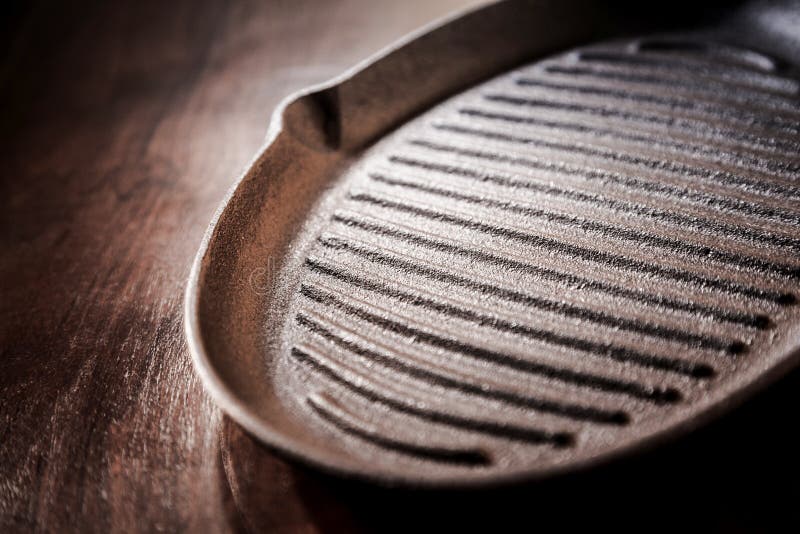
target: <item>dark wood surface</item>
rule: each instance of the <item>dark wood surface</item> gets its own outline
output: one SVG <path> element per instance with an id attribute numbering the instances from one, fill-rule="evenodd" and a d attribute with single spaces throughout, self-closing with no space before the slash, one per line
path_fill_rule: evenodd
<path id="1" fill-rule="evenodd" d="M 796 372 L 739 410 L 694 435 L 604 469 L 539 484 L 471 493 L 400 491 L 341 481 L 289 464 L 261 448 L 213 407 L 193 372 L 182 332 L 182 294 L 192 259 L 217 204 L 261 144 L 272 109 L 286 94 L 334 75 L 411 30 L 463 3 L 456 0 L 404 2 L 350 0 L 319 2 L 88 2 L 57 6 L 41 2 L 12 7 L 2 25 L 0 189 L 0 531 L 235 531 L 308 532 L 354 530 L 417 530 L 426 526 L 553 528 L 599 526 L 657 529 L 700 527 L 727 530 L 797 527 L 800 468 L 796 431 L 799 376 Z"/>
<path id="2" fill-rule="evenodd" d="M 189 267 L 214 210 L 261 145 L 273 107 L 289 93 L 335 75 L 417 27 L 465 3 L 457 0 L 402 2 L 349 1 L 221 2 L 212 1 L 39 3 L 19 5 L 3 23 L 2 101 L 2 160 L 0 285 L 0 529 L 83 530 L 177 530 L 225 531 L 232 527 L 224 507 L 227 483 L 220 469 L 221 414 L 210 402 L 194 374 L 183 337 L 182 298 Z M 288 525 L 305 524 L 303 511 L 286 503 Z"/>

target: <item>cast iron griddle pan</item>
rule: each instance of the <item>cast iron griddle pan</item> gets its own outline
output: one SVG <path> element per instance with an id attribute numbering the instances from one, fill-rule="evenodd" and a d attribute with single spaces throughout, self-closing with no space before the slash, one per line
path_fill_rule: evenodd
<path id="1" fill-rule="evenodd" d="M 800 276 L 800 80 L 791 60 L 798 57 L 798 28 L 791 24 L 792 5 L 752 4 L 696 24 L 665 28 L 639 14 L 592 11 L 591 5 L 566 2 L 505 2 L 459 15 L 411 37 L 336 80 L 288 99 L 275 115 L 265 147 L 221 207 L 198 254 L 187 290 L 187 333 L 196 367 L 211 395 L 230 416 L 266 445 L 322 468 L 384 482 L 423 485 L 471 485 L 542 477 L 593 465 L 693 428 L 787 371 L 797 361 L 800 321 L 797 299 Z"/>

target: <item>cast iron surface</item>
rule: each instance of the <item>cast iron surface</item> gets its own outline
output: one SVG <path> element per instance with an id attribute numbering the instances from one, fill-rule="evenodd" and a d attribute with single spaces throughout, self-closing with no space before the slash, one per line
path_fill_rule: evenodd
<path id="1" fill-rule="evenodd" d="M 475 482 L 548 474 L 591 463 L 696 424 L 792 365 L 797 347 L 798 209 L 798 82 L 790 65 L 772 55 L 747 48 L 728 33 L 717 30 L 603 42 L 536 61 L 448 99 L 361 153 L 358 148 L 399 112 L 372 109 L 357 86 L 360 74 L 286 108 L 284 128 L 233 194 L 195 271 L 197 288 L 190 287 L 188 320 L 198 368 L 220 401 L 245 427 L 266 442 L 325 467 L 385 480 L 432 483 Z M 389 55 L 365 71 L 373 77 L 408 60 Z M 467 29 L 457 21 L 438 30 L 450 42 Z M 467 66 L 457 78 L 461 84 L 474 76 Z"/>

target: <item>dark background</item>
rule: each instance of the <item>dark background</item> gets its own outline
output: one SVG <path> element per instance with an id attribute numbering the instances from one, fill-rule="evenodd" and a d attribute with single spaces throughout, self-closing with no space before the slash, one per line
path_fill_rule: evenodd
<path id="1" fill-rule="evenodd" d="M 593 471 L 538 484 L 476 492 L 452 493 L 382 489 L 334 479 L 291 465 L 261 449 L 213 406 L 194 375 L 182 331 L 182 295 L 190 265 L 213 211 L 262 142 L 273 107 L 290 92 L 333 76 L 400 36 L 464 3 L 456 0 L 402 1 L 180 2 L 15 2 L 5 5 L 0 30 L 0 454 L 0 531 L 228 531 L 248 528 L 269 531 L 418 530 L 424 527 L 554 529 L 718 530 L 722 531 L 797 530 L 800 490 L 797 421 L 800 372 L 795 372 L 719 422 L 657 449 Z"/>

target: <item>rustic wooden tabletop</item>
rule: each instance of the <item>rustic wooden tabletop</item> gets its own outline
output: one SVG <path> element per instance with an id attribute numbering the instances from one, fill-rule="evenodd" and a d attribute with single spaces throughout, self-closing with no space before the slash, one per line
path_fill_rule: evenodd
<path id="1" fill-rule="evenodd" d="M 798 372 L 710 428 L 619 465 L 539 485 L 458 494 L 380 489 L 337 480 L 291 465 L 259 447 L 214 407 L 195 376 L 183 337 L 182 298 L 189 267 L 214 210 L 262 142 L 272 109 L 287 94 L 335 75 L 408 32 L 466 3 L 458 0 L 399 2 L 366 0 L 257 2 L 208 2 L 80 2 L 72 6 L 36 2 L 11 8 L 2 24 L 0 192 L 0 531 L 276 531 L 397 530 L 449 524 L 468 527 L 502 524 L 524 526 L 624 525 L 667 528 L 685 525 L 748 529 L 795 520 L 800 470 L 795 432 Z"/>

